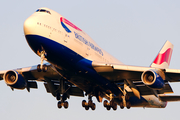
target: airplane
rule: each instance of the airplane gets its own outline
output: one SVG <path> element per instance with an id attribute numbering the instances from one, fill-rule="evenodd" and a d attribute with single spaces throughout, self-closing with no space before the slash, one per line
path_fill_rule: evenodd
<path id="1" fill-rule="evenodd" d="M 180 101 L 180 96 L 174 95 L 166 95 L 174 92 L 169 83 L 172 82 L 180 82 L 180 69 L 169 69 L 170 61 L 173 49 L 173 44 L 166 40 L 166 42 L 152 63 L 149 67 L 134 66 L 126 65 L 119 61 L 97 45 L 84 31 L 58 13 L 48 8 L 43 7 L 37 10 L 28 18 L 24 21 L 24 33 L 26 40 L 32 51 L 40 57 L 40 64 L 29 67 L 0 71 L 0 80 L 4 80 L 5 82 L 12 90 L 17 89 L 22 90 L 26 89 L 29 93 L 31 88 L 38 89 L 37 82 L 43 82 L 47 92 L 52 94 L 58 101 L 57 106 L 60 110 L 63 106 L 66 110 L 69 106 L 68 99 L 72 96 L 83 97 L 88 95 L 88 100 L 82 100 L 82 107 L 86 110 L 90 109 L 95 110 L 96 106 L 91 97 L 95 97 L 97 101 L 103 103 L 103 106 L 108 110 L 112 109 L 116 111 L 118 105 L 122 110 L 125 106 L 128 110 L 132 107 L 165 108 L 168 102 L 175 101 Z"/>

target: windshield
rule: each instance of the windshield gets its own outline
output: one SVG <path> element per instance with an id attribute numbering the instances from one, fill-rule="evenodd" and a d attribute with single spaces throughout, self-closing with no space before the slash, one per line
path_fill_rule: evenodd
<path id="1" fill-rule="evenodd" d="M 35 11 L 38 12 L 44 12 L 50 14 L 51 14 L 50 11 L 43 9 L 39 9 Z"/>

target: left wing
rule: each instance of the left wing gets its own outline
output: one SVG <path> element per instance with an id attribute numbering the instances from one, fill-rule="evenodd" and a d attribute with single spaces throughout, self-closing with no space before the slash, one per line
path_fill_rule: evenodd
<path id="1" fill-rule="evenodd" d="M 100 74 L 111 81 L 118 82 L 125 79 L 129 79 L 133 81 L 141 81 L 141 76 L 143 72 L 153 69 L 151 70 L 160 70 L 164 72 L 166 76 L 166 79 L 171 82 L 179 82 L 180 80 L 180 69 L 163 69 L 147 67 L 133 66 L 125 65 L 111 64 L 103 63 L 93 62 L 92 65 L 95 70 Z"/>
<path id="2" fill-rule="evenodd" d="M 167 102 L 180 101 L 180 96 L 166 95 L 162 95 L 158 97 L 163 101 Z"/>
<path id="3" fill-rule="evenodd" d="M 180 74 L 180 70 L 178 69 L 163 69 L 147 67 L 133 66 L 124 65 L 110 64 L 93 62 L 92 65 L 97 72 L 104 77 L 113 82 L 117 84 L 118 86 L 123 88 L 125 83 L 127 83 L 129 87 L 130 88 L 128 92 L 133 92 L 136 97 L 140 98 L 141 95 L 153 95 L 153 94 L 157 96 L 158 94 L 162 94 L 173 93 L 173 91 L 171 87 L 168 82 L 179 82 Z M 148 75 L 153 77 L 152 81 L 150 80 L 152 82 L 146 82 L 148 81 L 148 77 L 143 77 Z M 158 81 L 162 82 L 163 86 L 160 86 L 160 89 L 157 82 Z M 146 78 L 146 80 L 142 80 L 145 78 Z M 162 80 L 160 80 L 161 77 Z"/>
<path id="4" fill-rule="evenodd" d="M 179 82 L 180 80 L 180 70 L 178 69 L 168 69 L 169 67 L 171 57 L 173 49 L 173 44 L 168 41 L 166 41 L 166 42 L 154 60 L 152 64 L 148 67 L 132 66 L 120 64 L 111 64 L 95 62 L 92 63 L 93 68 L 101 75 L 107 79 L 115 83 L 122 91 L 125 90 L 129 93 L 127 94 L 133 93 L 136 97 L 140 99 L 142 95 L 154 95 L 159 98 L 159 94 L 163 95 L 161 94 L 173 93 L 173 91 L 170 85 L 169 86 L 169 82 Z M 161 96 L 161 97 L 164 101 L 175 100 L 180 99 L 177 97 L 169 97 L 165 96 L 165 97 Z"/>

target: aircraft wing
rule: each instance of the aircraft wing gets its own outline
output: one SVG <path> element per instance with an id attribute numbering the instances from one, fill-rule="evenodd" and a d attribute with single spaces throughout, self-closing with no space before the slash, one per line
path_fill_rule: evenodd
<path id="1" fill-rule="evenodd" d="M 92 63 L 93 68 L 100 74 L 104 77 L 110 80 L 111 81 L 115 82 L 119 82 L 125 79 L 128 79 L 134 81 L 141 81 L 141 76 L 144 71 L 151 70 L 161 70 L 165 73 L 166 77 L 166 81 L 167 80 L 170 82 L 179 82 L 180 80 L 180 69 L 162 69 L 147 67 L 134 66 L 124 65 L 111 64 L 103 63 L 94 63 L 96 62 Z"/>
<path id="2" fill-rule="evenodd" d="M 38 72 L 37 69 L 37 65 L 29 67 L 15 69 L 12 71 L 16 71 L 20 74 L 23 75 L 24 79 L 29 80 L 34 80 L 43 81 L 44 79 L 44 77 L 48 77 L 54 79 L 56 79 L 57 80 L 59 76 L 58 75 L 53 69 L 52 69 L 50 64 L 46 64 L 48 68 L 48 71 L 46 72 Z M 6 72 L 10 70 L 6 70 L 4 71 L 0 71 L 0 80 L 3 80 L 3 77 Z"/>
<path id="3" fill-rule="evenodd" d="M 163 101 L 167 102 L 180 101 L 180 96 L 166 95 L 162 95 L 158 97 Z"/>
<path id="4" fill-rule="evenodd" d="M 96 62 L 92 63 L 93 68 L 101 75 L 111 81 L 117 84 L 118 86 L 123 88 L 126 83 L 130 87 L 126 89 L 129 92 L 133 92 L 139 99 L 140 95 L 149 95 L 156 94 L 154 95 L 161 94 L 166 94 L 173 93 L 173 91 L 170 85 L 169 86 L 169 82 L 179 82 L 180 80 L 180 70 L 178 69 L 162 69 L 147 67 L 134 66 L 122 65 L 113 64 L 99 63 Z M 160 71 L 161 71 L 164 76 L 163 78 L 164 80 L 165 85 L 164 86 L 162 89 L 156 90 L 152 89 L 144 84 L 141 77 L 144 72 L 149 71 L 149 70 Z M 164 97 L 163 99 L 165 99 Z"/>
<path id="5" fill-rule="evenodd" d="M 56 92 L 57 89 L 60 84 L 60 80 L 62 76 L 61 74 L 55 67 L 48 63 L 44 64 L 46 65 L 48 70 L 45 72 L 38 72 L 37 67 L 37 65 L 29 67 L 14 69 L 15 70 L 10 70 L 0 71 L 0 80 L 3 80 L 6 73 L 10 71 L 12 73 L 17 73 L 16 79 L 20 80 L 21 79 L 23 78 L 24 82 L 25 80 L 27 84 L 26 85 L 27 90 L 30 91 L 30 88 L 34 88 L 37 89 L 38 87 L 36 81 L 40 81 L 44 82 L 44 86 L 45 86 L 47 92 L 50 93 L 55 94 L 52 92 Z M 84 96 L 84 94 L 82 90 L 68 82 L 67 80 L 65 84 L 67 88 L 68 87 L 69 87 L 68 90 L 69 95 L 80 96 Z M 12 91 L 14 88 L 19 89 L 25 89 L 23 88 L 19 88 L 19 86 L 11 86 L 11 83 L 8 83 L 5 79 L 6 84 L 11 87 Z M 22 80 L 21 83 L 23 83 Z M 51 87 L 54 86 L 54 88 Z M 49 80 L 51 81 L 48 81 Z"/>

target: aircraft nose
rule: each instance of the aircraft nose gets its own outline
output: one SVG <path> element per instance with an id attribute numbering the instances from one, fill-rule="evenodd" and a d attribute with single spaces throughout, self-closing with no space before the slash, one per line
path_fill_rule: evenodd
<path id="1" fill-rule="evenodd" d="M 25 20 L 24 25 L 24 33 L 25 35 L 32 34 L 36 31 L 33 30 L 37 29 L 34 27 L 36 27 L 35 18 L 34 20 L 32 16 L 31 16 Z"/>

